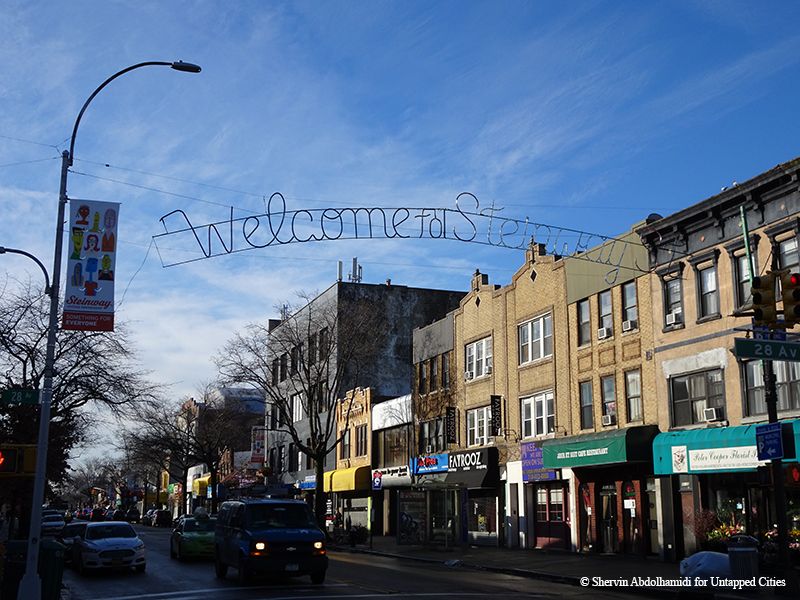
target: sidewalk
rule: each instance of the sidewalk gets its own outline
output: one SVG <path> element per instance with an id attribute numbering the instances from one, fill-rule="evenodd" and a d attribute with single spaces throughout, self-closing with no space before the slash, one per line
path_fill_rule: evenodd
<path id="1" fill-rule="evenodd" d="M 680 578 L 678 563 L 667 563 L 654 558 L 645 558 L 616 555 L 582 554 L 567 552 L 539 550 L 526 550 L 491 547 L 476 547 L 472 546 L 451 548 L 420 546 L 398 546 L 394 537 L 379 536 L 372 539 L 372 547 L 365 545 L 332 547 L 333 550 L 367 553 L 404 559 L 443 564 L 455 568 L 464 568 L 489 571 L 577 586 L 582 586 L 581 579 L 589 578 L 590 588 L 662 598 L 672 598 L 685 597 L 688 590 L 676 586 L 659 585 L 659 581 L 676 580 Z M 713 594 L 702 589 L 695 589 L 691 597 L 735 598 L 739 600 L 743 598 L 772 597 L 772 589 L 761 586 L 754 590 L 736 591 L 718 588 Z M 605 587 L 594 585 L 601 580 L 620 579 L 628 581 L 650 577 L 653 584 L 634 587 L 609 586 Z"/>

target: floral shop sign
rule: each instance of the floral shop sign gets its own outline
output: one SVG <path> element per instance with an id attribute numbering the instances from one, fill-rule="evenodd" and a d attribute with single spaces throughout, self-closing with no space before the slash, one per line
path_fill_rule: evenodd
<path id="1" fill-rule="evenodd" d="M 673 472 L 712 472 L 717 471 L 754 469 L 768 463 L 758 460 L 757 447 L 753 445 L 722 448 L 688 450 L 688 462 L 683 469 L 675 466 L 685 464 L 682 455 L 687 452 L 685 446 L 673 446 Z"/>

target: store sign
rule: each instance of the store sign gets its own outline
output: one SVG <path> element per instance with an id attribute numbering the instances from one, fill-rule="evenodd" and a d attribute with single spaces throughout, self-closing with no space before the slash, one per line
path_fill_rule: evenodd
<path id="1" fill-rule="evenodd" d="M 408 465 L 388 467 L 372 470 L 372 490 L 378 490 L 389 487 L 393 487 L 410 486 L 412 482 L 411 473 L 410 469 Z"/>
<path id="2" fill-rule="evenodd" d="M 501 403 L 502 397 L 499 395 L 490 395 L 491 429 L 490 435 L 495 436 L 500 436 L 502 424 Z"/>
<path id="3" fill-rule="evenodd" d="M 316 489 L 316 477 L 313 475 L 307 475 L 304 480 L 297 482 L 297 487 L 302 490 L 311 490 Z"/>
<path id="4" fill-rule="evenodd" d="M 415 474 L 438 473 L 448 472 L 448 453 L 442 453 L 440 454 L 423 455 L 413 458 L 413 471 Z"/>
<path id="5" fill-rule="evenodd" d="M 263 466 L 265 459 L 265 428 L 262 426 L 253 426 L 251 429 L 251 445 L 250 468 L 260 468 Z"/>
<path id="6" fill-rule="evenodd" d="M 524 482 L 535 481 L 543 481 L 554 480 L 558 478 L 556 470 L 544 468 L 542 447 L 540 442 L 526 442 L 520 444 L 520 448 L 522 463 L 522 474 Z"/>
<path id="7" fill-rule="evenodd" d="M 736 447 L 692 450 L 688 451 L 688 467 L 690 472 L 705 471 L 716 471 L 730 469 L 753 469 L 766 463 L 758 460 L 757 446 L 741 446 Z"/>
<path id="8" fill-rule="evenodd" d="M 454 407 L 446 407 L 445 422 L 446 444 L 453 444 L 457 443 L 457 409 Z"/>

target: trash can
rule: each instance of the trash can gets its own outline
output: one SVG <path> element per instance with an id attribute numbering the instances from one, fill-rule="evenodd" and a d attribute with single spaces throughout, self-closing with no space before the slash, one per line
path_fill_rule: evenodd
<path id="1" fill-rule="evenodd" d="M 759 569 L 759 543 L 757 539 L 751 536 L 743 535 L 737 535 L 731 537 L 728 547 L 728 552 L 731 575 L 732 579 L 746 579 L 751 580 L 758 577 Z"/>
<path id="2" fill-rule="evenodd" d="M 64 554 L 65 548 L 62 544 L 49 539 L 40 541 L 40 548 L 38 570 L 41 581 L 41 594 L 42 600 L 56 600 L 60 598 L 64 566 Z M 3 571 L 3 579 L 0 588 L 0 600 L 16 600 L 19 586 L 25 571 L 27 548 L 27 540 L 14 540 L 6 542 L 6 552 Z"/>

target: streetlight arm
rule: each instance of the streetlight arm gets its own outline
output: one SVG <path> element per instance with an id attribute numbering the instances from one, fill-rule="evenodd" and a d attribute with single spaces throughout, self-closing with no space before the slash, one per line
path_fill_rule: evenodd
<path id="1" fill-rule="evenodd" d="M 45 288 L 45 293 L 50 296 L 51 292 L 49 275 L 43 263 L 35 256 L 25 251 L 17 249 L 0 246 L 0 254 L 8 253 L 19 254 L 27 257 L 33 260 L 41 269 L 44 275 L 46 285 Z"/>

